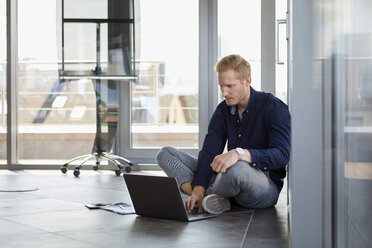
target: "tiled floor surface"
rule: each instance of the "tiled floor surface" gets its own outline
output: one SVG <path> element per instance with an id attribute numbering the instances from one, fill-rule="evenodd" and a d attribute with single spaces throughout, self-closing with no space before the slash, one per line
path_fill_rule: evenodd
<path id="1" fill-rule="evenodd" d="M 79 178 L 75 178 L 70 171 L 65 175 L 58 171 L 14 171 L 0 170 L 0 247 L 8 248 L 17 247 L 107 247 L 272 247 L 287 247 L 287 216 L 286 197 L 285 193 L 281 194 L 278 205 L 274 208 L 269 209 L 228 212 L 216 218 L 190 223 L 148 218 L 135 215 L 120 215 L 102 210 L 90 210 L 85 207 L 85 203 L 131 202 L 122 176 L 118 177 L 111 171 L 82 171 Z M 36 191 L 22 192 L 1 192 L 1 191 L 31 190 L 36 188 Z M 146 174 L 163 174 L 160 172 L 131 172 Z"/>

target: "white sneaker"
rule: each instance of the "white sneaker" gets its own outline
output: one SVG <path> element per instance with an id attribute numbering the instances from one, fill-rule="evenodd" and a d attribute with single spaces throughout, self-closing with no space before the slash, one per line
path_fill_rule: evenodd
<path id="1" fill-rule="evenodd" d="M 230 204 L 230 200 L 227 198 L 222 198 L 215 194 L 210 194 L 212 195 L 208 195 L 203 199 L 202 204 L 203 207 L 206 212 L 213 214 L 220 214 L 230 209 L 231 208 Z"/>

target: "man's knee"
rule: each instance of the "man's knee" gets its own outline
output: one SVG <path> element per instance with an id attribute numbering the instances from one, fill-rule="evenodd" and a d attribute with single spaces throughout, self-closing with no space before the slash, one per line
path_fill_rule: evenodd
<path id="1" fill-rule="evenodd" d="M 247 163 L 242 161 L 238 161 L 235 165 L 229 168 L 225 173 L 221 173 L 220 177 L 221 176 L 223 180 L 230 183 L 239 184 L 242 182 L 249 180 L 250 177 L 252 173 L 253 168 Z"/>
<path id="2" fill-rule="evenodd" d="M 252 174 L 253 171 L 251 170 L 255 170 L 249 164 L 243 161 L 238 161 L 235 165 L 229 168 L 226 173 L 227 174 L 232 177 L 237 178 L 238 178 L 242 176 Z"/>
<path id="3" fill-rule="evenodd" d="M 159 164 L 162 164 L 164 161 L 166 159 L 173 154 L 173 149 L 175 149 L 175 148 L 168 146 L 163 147 L 158 153 L 157 152 L 156 159 Z"/>

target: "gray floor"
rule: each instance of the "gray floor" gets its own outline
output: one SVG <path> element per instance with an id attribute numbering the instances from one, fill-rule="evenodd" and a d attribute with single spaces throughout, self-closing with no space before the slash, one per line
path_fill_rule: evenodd
<path id="1" fill-rule="evenodd" d="M 70 171 L 65 175 L 58 171 L 16 171 L 0 170 L 0 191 L 31 190 L 37 188 L 37 190 L 26 192 L 0 192 L 0 241 L 1 247 L 134 247 L 281 247 L 288 247 L 288 230 L 286 199 L 286 191 L 282 193 L 278 204 L 275 208 L 258 210 L 232 211 L 225 213 L 217 218 L 189 223 L 141 217 L 136 215 L 120 215 L 102 210 L 90 210 L 85 207 L 85 203 L 131 202 L 123 178 L 115 176 L 113 171 L 104 171 L 96 172 L 83 170 L 79 178 L 75 178 Z M 139 172 L 143 174 L 163 174 L 158 172 Z"/>

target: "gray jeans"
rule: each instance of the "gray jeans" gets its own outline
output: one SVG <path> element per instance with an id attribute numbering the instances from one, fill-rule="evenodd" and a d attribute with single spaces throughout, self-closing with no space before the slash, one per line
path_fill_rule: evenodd
<path id="1" fill-rule="evenodd" d="M 225 198 L 234 198 L 237 203 L 242 206 L 248 208 L 262 208 L 273 207 L 277 202 L 279 195 L 278 189 L 274 183 L 270 178 L 268 173 L 265 173 L 261 170 L 256 168 L 252 168 L 249 164 L 243 161 L 239 161 L 225 172 L 227 173 L 219 173 L 213 176 L 210 180 L 208 188 L 206 191 L 207 194 L 215 194 Z M 191 182 L 197 165 L 197 158 L 175 148 L 168 146 L 161 149 L 157 155 L 158 164 L 169 177 L 175 177 L 180 185 L 186 182 Z"/>

